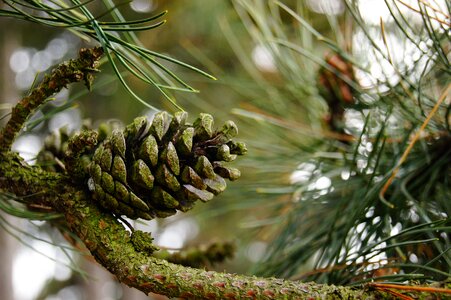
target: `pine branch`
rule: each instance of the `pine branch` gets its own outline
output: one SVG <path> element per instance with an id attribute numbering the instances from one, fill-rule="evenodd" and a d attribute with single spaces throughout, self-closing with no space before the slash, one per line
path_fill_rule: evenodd
<path id="1" fill-rule="evenodd" d="M 100 210 L 90 198 L 88 192 L 74 185 L 68 177 L 44 171 L 38 167 L 30 167 L 24 166 L 24 162 L 13 152 L 1 153 L 2 159 L 0 166 L 0 189 L 14 193 L 18 196 L 26 196 L 27 205 L 41 204 L 44 198 L 46 205 L 65 215 L 68 228 L 82 240 L 96 260 L 118 278 L 118 280 L 147 294 L 151 292 L 165 295 L 169 297 L 178 297 L 196 299 L 301 299 L 320 298 L 324 297 L 334 299 L 376 299 L 381 293 L 363 288 L 354 288 L 296 282 L 273 278 L 262 278 L 223 273 L 210 272 L 169 263 L 165 260 L 154 258 L 149 253 L 138 251 L 132 243 L 130 233 L 124 228 L 122 224 L 111 215 Z"/>
<path id="2" fill-rule="evenodd" d="M 86 191 L 74 185 L 69 177 L 43 171 L 37 167 L 24 167 L 24 163 L 15 153 L 1 153 L 2 159 L 0 166 L 0 190 L 12 191 L 18 196 L 26 196 L 27 205 L 42 203 L 42 199 L 57 211 L 64 214 L 69 229 L 80 238 L 98 262 L 116 276 L 118 280 L 147 294 L 151 292 L 173 297 L 179 297 L 191 299 L 326 299 L 394 299 L 392 293 L 379 289 L 373 289 L 366 286 L 348 287 L 291 281 L 274 278 L 268 278 L 213 272 L 181 266 L 153 257 L 150 253 L 136 249 L 130 234 L 115 217 L 98 209 Z M 419 292 L 444 292 L 449 293 L 449 289 L 420 289 Z"/>
<path id="3" fill-rule="evenodd" d="M 450 149 L 449 103 L 445 100 L 449 92 L 449 48 L 445 47 L 448 29 L 438 23 L 431 10 L 422 1 L 418 1 L 418 11 L 413 15 L 399 8 L 396 0 L 380 1 L 391 12 L 376 25 L 366 18 L 364 1 L 343 1 L 346 10 L 332 14 L 325 11 L 312 14 L 312 7 L 299 2 L 273 1 L 268 2 L 233 0 L 234 7 L 254 48 L 262 47 L 275 64 L 270 71 L 260 69 L 258 60 L 246 54 L 247 46 L 227 24 L 222 28 L 251 81 L 236 90 L 248 96 L 247 103 L 232 112 L 242 118 L 249 140 L 250 154 L 245 162 L 253 169 L 252 188 L 259 194 L 254 203 L 240 190 L 233 207 L 246 198 L 246 207 L 260 212 L 250 224 L 268 245 L 264 258 L 252 268 L 256 275 L 296 278 L 324 283 L 351 284 L 374 281 L 404 282 L 409 280 L 440 281 L 450 277 L 449 233 L 451 220 L 449 215 Z M 435 3 L 436 11 L 448 12 Z M 264 132 L 257 140 L 252 137 L 260 132 Z M 294 23 L 287 23 L 287 15 Z M 421 231 L 415 232 L 418 226 L 422 226 Z M 420 16 L 422 22 L 413 21 Z"/>
<path id="4" fill-rule="evenodd" d="M 97 71 L 96 67 L 103 52 L 102 48 L 94 48 L 90 49 L 80 49 L 79 58 L 61 64 L 54 69 L 51 74 L 45 77 L 41 83 L 28 95 L 21 99 L 13 109 L 10 119 L 0 134 L 0 151 L 9 150 L 14 140 L 24 125 L 29 116 L 31 116 L 38 107 L 51 100 L 50 97 L 56 94 L 69 84 L 76 82 L 84 81 L 89 90 L 93 79 L 92 73 Z"/>
<path id="5" fill-rule="evenodd" d="M 66 1 L 52 1 L 48 3 L 41 1 L 11 1 L 3 0 L 5 9 L 0 7 L 0 17 L 9 17 L 59 29 L 67 29 L 86 40 L 95 40 L 101 45 L 111 66 L 120 83 L 131 96 L 149 108 L 156 109 L 140 97 L 130 86 L 121 69 L 125 69 L 127 73 L 148 84 L 153 86 L 171 103 L 179 110 L 183 110 L 175 101 L 172 91 L 197 92 L 197 90 L 180 78 L 160 61 L 165 61 L 182 67 L 211 79 L 215 80 L 215 77 L 193 66 L 163 54 L 146 49 L 141 44 L 135 33 L 140 31 L 153 29 L 165 24 L 165 20 L 154 23 L 153 22 L 165 15 L 167 11 L 162 12 L 154 16 L 135 20 L 126 20 L 119 9 L 124 3 L 116 4 L 112 1 L 102 1 L 105 11 L 99 14 L 91 9 L 90 5 L 92 1 L 83 2 L 78 0 Z M 107 16 L 113 17 L 114 21 L 102 21 L 101 19 Z"/>

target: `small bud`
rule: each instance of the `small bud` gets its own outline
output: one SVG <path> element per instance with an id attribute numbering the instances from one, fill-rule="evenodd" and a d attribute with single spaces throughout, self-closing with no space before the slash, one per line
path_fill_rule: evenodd
<path id="1" fill-rule="evenodd" d="M 144 232 L 140 230 L 136 230 L 132 232 L 131 237 L 131 241 L 135 249 L 140 252 L 144 252 L 148 254 L 152 254 L 154 252 L 158 250 L 158 248 L 152 244 L 153 240 L 153 239 L 150 232 Z"/>
<path id="2" fill-rule="evenodd" d="M 106 139 L 107 137 L 111 132 L 111 128 L 110 124 L 106 123 L 101 123 L 98 128 L 97 130 L 99 135 L 98 137 L 99 141 L 102 141 Z"/>

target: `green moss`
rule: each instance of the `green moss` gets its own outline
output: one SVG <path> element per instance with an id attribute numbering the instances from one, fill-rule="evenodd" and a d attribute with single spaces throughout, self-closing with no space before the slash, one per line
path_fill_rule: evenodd
<path id="1" fill-rule="evenodd" d="M 311 283 L 302 283 L 270 278 L 249 277 L 232 274 L 212 272 L 175 265 L 148 255 L 154 250 L 151 237 L 140 233 L 133 237 L 113 215 L 103 212 L 91 201 L 90 196 L 85 190 L 81 190 L 71 182 L 70 178 L 54 173 L 46 172 L 39 168 L 27 166 L 16 154 L 8 153 L 2 153 L 0 163 L 0 189 L 13 193 L 19 196 L 27 196 L 24 200 L 34 204 L 43 203 L 45 198 L 45 204 L 64 214 L 69 229 L 80 238 L 98 261 L 121 281 L 146 293 L 152 292 L 174 297 L 189 297 L 193 299 L 244 299 L 248 298 L 263 299 L 380 299 L 381 293 L 372 290 L 322 285 Z"/>
<path id="2" fill-rule="evenodd" d="M 39 84 L 30 94 L 19 101 L 12 111 L 10 119 L 4 128 L 0 133 L 0 151 L 5 151 L 10 150 L 12 144 L 28 118 L 32 115 L 37 108 L 51 99 L 50 97 L 58 92 L 72 82 L 84 81 L 87 87 L 90 88 L 92 83 L 93 77 L 91 73 L 96 72 L 99 59 L 103 54 L 102 48 L 94 48 L 90 49 L 81 49 L 79 53 L 79 58 L 61 64 L 42 80 Z"/>
<path id="3" fill-rule="evenodd" d="M 143 252 L 149 255 L 159 250 L 158 247 L 154 246 L 153 243 L 153 238 L 151 237 L 151 233 L 138 230 L 136 230 L 132 232 L 131 237 L 131 241 L 137 252 Z"/>

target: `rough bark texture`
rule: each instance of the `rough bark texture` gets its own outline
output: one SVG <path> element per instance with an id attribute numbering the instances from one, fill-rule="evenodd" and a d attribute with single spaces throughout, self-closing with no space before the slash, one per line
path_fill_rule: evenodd
<path id="1" fill-rule="evenodd" d="M 390 299 L 391 294 L 367 287 L 354 288 L 296 282 L 273 278 L 261 278 L 213 272 L 181 266 L 153 257 L 147 252 L 139 251 L 132 242 L 130 234 L 114 216 L 99 209 L 91 199 L 86 185 L 79 185 L 72 181 L 69 175 L 47 172 L 38 167 L 29 166 L 15 153 L 10 152 L 11 145 L 29 115 L 50 96 L 70 82 L 83 80 L 88 83 L 92 79 L 90 73 L 96 65 L 101 53 L 101 49 L 83 50 L 79 59 L 60 66 L 37 87 L 31 94 L 20 101 L 13 111 L 12 117 L 0 135 L 0 191 L 12 193 L 19 197 L 24 196 L 22 200 L 32 209 L 44 206 L 64 215 L 68 228 L 80 238 L 98 262 L 116 276 L 118 280 L 147 294 L 152 292 L 172 297 L 179 297 L 193 299 Z"/>
<path id="2" fill-rule="evenodd" d="M 59 92 L 62 88 L 66 87 L 69 83 L 84 81 L 89 89 L 92 83 L 93 77 L 92 72 L 95 72 L 98 63 L 98 59 L 102 56 L 103 52 L 102 48 L 95 48 L 93 49 L 81 49 L 79 59 L 69 61 L 60 65 L 52 71 L 50 75 L 45 76 L 44 80 L 28 95 L 16 104 L 12 110 L 10 119 L 5 127 L 0 134 L 0 150 L 4 151 L 10 148 L 15 138 L 22 128 L 25 122 L 33 113 L 38 107 L 48 101 L 51 96 Z"/>
<path id="3" fill-rule="evenodd" d="M 27 166 L 16 154 L 4 152 L 1 156 L 0 171 L 0 189 L 14 193 L 18 196 L 28 196 L 24 199 L 29 204 L 39 204 L 52 207 L 57 211 L 64 214 L 68 226 L 83 242 L 98 262 L 106 268 L 122 282 L 147 294 L 153 292 L 173 297 L 200 299 L 307 299 L 315 298 L 336 299 L 377 299 L 379 293 L 361 288 L 355 289 L 337 286 L 295 282 L 273 278 L 261 278 L 214 272 L 180 266 L 152 257 L 146 252 L 137 251 L 131 241 L 130 233 L 110 214 L 100 211 L 96 205 L 90 200 L 89 192 L 80 187 L 74 186 L 68 177 L 42 171 L 40 168 Z"/>

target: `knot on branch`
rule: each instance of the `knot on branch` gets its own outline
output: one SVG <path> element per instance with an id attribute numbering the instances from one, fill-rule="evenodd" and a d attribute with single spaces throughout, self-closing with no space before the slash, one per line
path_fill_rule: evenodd
<path id="1" fill-rule="evenodd" d="M 163 250 L 155 254 L 156 257 L 163 259 L 176 264 L 196 268 L 201 268 L 210 267 L 215 264 L 220 263 L 234 256 L 236 249 L 235 243 L 230 242 L 214 242 L 212 243 L 188 248 L 171 254 L 168 250 Z"/>
<path id="2" fill-rule="evenodd" d="M 94 48 L 82 48 L 79 52 L 79 59 L 71 60 L 58 66 L 52 73 L 49 78 L 48 87 L 51 89 L 60 89 L 70 83 L 84 81 L 87 88 L 91 91 L 92 84 L 94 77 L 92 73 L 99 72 L 98 67 L 100 58 L 103 54 L 103 49 L 99 46 Z"/>

